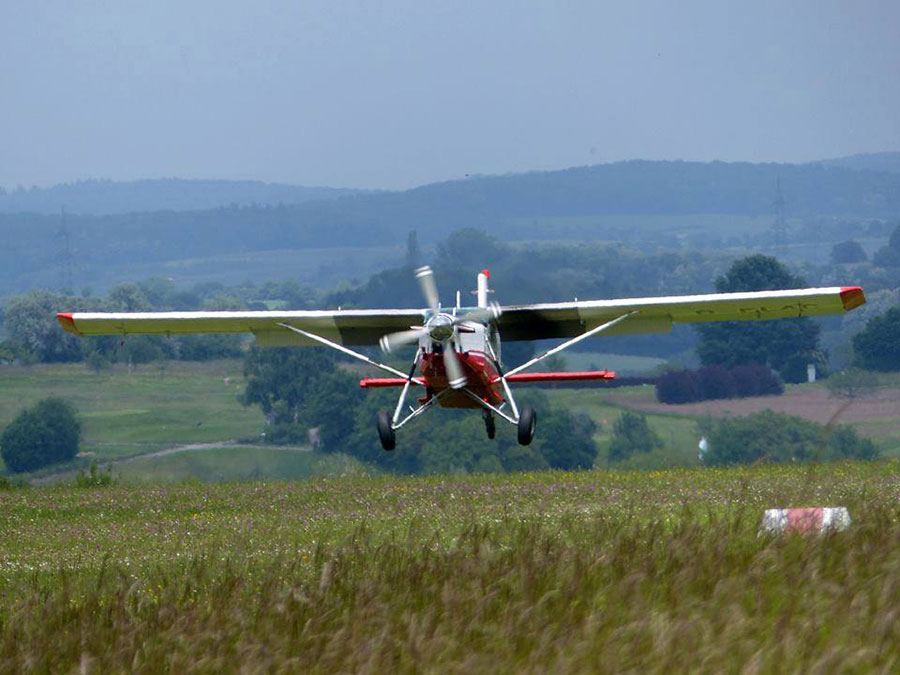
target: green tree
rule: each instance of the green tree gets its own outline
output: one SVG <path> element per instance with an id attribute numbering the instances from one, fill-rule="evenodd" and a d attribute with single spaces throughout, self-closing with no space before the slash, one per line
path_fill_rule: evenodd
<path id="1" fill-rule="evenodd" d="M 848 264 L 861 262 L 865 262 L 868 258 L 862 246 L 856 240 L 848 240 L 836 244 L 832 247 L 830 255 L 831 262 L 835 264 Z"/>
<path id="2" fill-rule="evenodd" d="M 833 396 L 850 400 L 874 394 L 879 386 L 879 380 L 877 375 L 869 371 L 856 368 L 850 368 L 830 375 L 825 383 L 828 390 Z"/>
<path id="3" fill-rule="evenodd" d="M 145 294 L 143 290 L 138 284 L 132 283 L 120 283 L 108 293 L 108 300 L 113 311 L 131 312 L 148 311 L 152 309 L 152 305 Z"/>
<path id="4" fill-rule="evenodd" d="M 62 311 L 73 311 L 81 308 L 76 300 L 57 295 L 47 291 L 32 291 L 24 295 L 12 298 L 6 307 L 4 323 L 12 350 L 27 354 L 31 360 L 43 362 L 67 362 L 81 360 L 83 344 L 79 338 L 63 330 L 56 319 L 56 313 Z"/>
<path id="5" fill-rule="evenodd" d="M 626 411 L 614 422 L 612 439 L 608 451 L 609 462 L 617 462 L 627 459 L 636 453 L 646 453 L 663 446 L 663 441 L 649 426 L 644 415 L 636 412 Z"/>
<path id="6" fill-rule="evenodd" d="M 79 451 L 80 427 L 74 408 L 64 400 L 57 398 L 48 398 L 41 401 L 33 407 L 23 411 L 7 426 L 0 438 L 0 452 L 7 467 L 14 472 L 31 471 L 53 463 L 73 459 Z"/>
<path id="7" fill-rule="evenodd" d="M 593 467 L 597 452 L 593 437 L 597 425 L 586 415 L 573 413 L 566 409 L 548 406 L 541 411 L 539 418 L 539 429 L 541 440 L 540 452 L 549 466 L 556 469 L 569 470 L 589 469 Z"/>
<path id="8" fill-rule="evenodd" d="M 375 414 L 380 409 L 392 410 L 396 402 L 396 390 L 376 390 L 367 393 L 357 411 L 352 433 L 344 447 L 346 452 L 363 461 L 374 464 L 387 471 L 403 474 L 456 472 L 460 473 L 539 470 L 551 467 L 572 470 L 592 467 L 598 451 L 592 437 L 594 426 L 590 419 L 550 405 L 548 397 L 540 390 L 520 391 L 517 401 L 520 406 L 533 405 L 538 412 L 537 436 L 530 446 L 518 446 L 515 427 L 498 420 L 496 438 L 491 440 L 486 437 L 483 421 L 478 411 L 445 409 L 434 411 L 404 427 L 398 434 L 398 448 L 390 453 L 382 450 L 375 432 Z"/>
<path id="9" fill-rule="evenodd" d="M 697 351 L 703 365 L 720 365 L 730 368 L 745 364 L 764 364 L 776 370 L 786 382 L 805 382 L 807 363 L 814 363 L 823 371 L 826 360 L 819 347 L 820 325 L 806 318 L 758 322 L 726 322 L 701 325 L 697 327 L 700 337 Z M 805 280 L 791 274 L 787 268 L 774 258 L 761 255 L 754 255 L 735 261 L 726 274 L 716 279 L 716 287 L 719 292 L 755 291 L 798 288 L 806 286 Z"/>
<path id="10" fill-rule="evenodd" d="M 857 365 L 866 369 L 881 371 L 895 371 L 900 370 L 900 307 L 894 307 L 882 315 L 871 318 L 866 324 L 865 329 L 853 337 L 852 341 Z"/>
<path id="11" fill-rule="evenodd" d="M 273 442 L 305 442 L 309 428 L 318 428 L 322 451 L 343 450 L 342 445 L 352 432 L 355 414 L 364 394 L 356 378 L 339 369 L 337 359 L 326 348 L 291 348 L 261 349 L 254 346 L 247 354 L 244 367 L 247 384 L 242 399 L 244 405 L 259 404 L 269 423 L 267 438 Z"/>
<path id="12" fill-rule="evenodd" d="M 878 250 L 873 257 L 874 264 L 883 267 L 896 267 L 900 266 L 900 224 L 892 231 L 887 245 Z"/>
<path id="13" fill-rule="evenodd" d="M 843 459 L 847 458 L 872 459 L 878 456 L 878 449 L 869 439 L 860 439 L 853 428 L 842 426 L 833 427 L 823 426 L 801 418 L 767 410 L 744 417 L 720 420 L 706 424 L 701 430 L 708 439 L 709 449 L 704 456 L 704 462 L 710 465 L 725 465 L 753 463 L 762 461 L 777 462 Z"/>

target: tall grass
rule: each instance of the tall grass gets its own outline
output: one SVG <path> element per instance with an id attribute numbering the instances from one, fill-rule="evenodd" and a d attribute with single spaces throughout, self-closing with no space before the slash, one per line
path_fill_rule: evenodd
<path id="1" fill-rule="evenodd" d="M 0 494 L 0 508 L 22 539 L 5 543 L 0 568 L 5 570 L 0 607 L 0 672 L 38 671 L 227 672 L 413 672 L 594 672 L 850 672 L 897 671 L 900 647 L 900 512 L 896 463 L 703 472 L 539 474 L 458 479 L 357 479 L 319 483 L 240 486 L 188 486 L 160 494 L 160 490 L 25 490 Z M 820 502 L 849 504 L 855 522 L 848 532 L 806 537 L 759 536 L 760 506 Z M 96 530 L 71 541 L 69 554 L 41 558 L 62 544 L 31 538 L 30 531 L 74 526 L 79 517 Z M 121 543 L 122 531 L 138 527 L 139 513 L 147 532 Z M 182 528 L 178 546 L 170 545 L 176 528 Z"/>

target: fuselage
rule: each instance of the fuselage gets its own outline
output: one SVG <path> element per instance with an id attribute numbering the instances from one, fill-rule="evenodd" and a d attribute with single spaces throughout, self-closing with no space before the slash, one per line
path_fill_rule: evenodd
<path id="1" fill-rule="evenodd" d="M 497 407 L 503 400 L 497 379 L 499 374 L 490 356 L 482 351 L 471 350 L 466 352 L 457 352 L 458 359 L 467 379 L 467 388 L 488 403 Z M 422 400 L 426 401 L 436 394 L 449 388 L 444 362 L 440 352 L 424 353 L 419 369 L 425 382 L 426 395 Z M 450 390 L 439 398 L 438 405 L 447 408 L 480 408 L 481 406 L 468 395 L 458 390 Z"/>
<path id="2" fill-rule="evenodd" d="M 489 326 L 475 322 L 465 322 L 458 327 L 454 339 L 442 343 L 436 342 L 428 335 L 420 341 L 419 348 L 423 351 L 419 369 L 426 388 L 425 400 L 449 388 L 443 353 L 447 349 L 455 349 L 460 364 L 467 380 L 466 387 L 473 393 L 492 405 L 498 405 L 504 401 L 498 380 L 499 374 L 493 355 L 499 356 L 499 334 Z M 438 401 L 439 406 L 450 408 L 481 408 L 479 404 L 462 391 L 452 390 L 443 394 Z M 474 308 L 458 308 L 453 312 L 457 315 L 464 315 Z M 454 315 L 441 313 L 440 317 L 452 321 Z"/>

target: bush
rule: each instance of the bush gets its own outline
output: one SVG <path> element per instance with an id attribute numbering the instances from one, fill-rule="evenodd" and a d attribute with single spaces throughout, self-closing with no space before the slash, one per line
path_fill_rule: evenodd
<path id="1" fill-rule="evenodd" d="M 646 453 L 663 446 L 663 442 L 660 438 L 649 426 L 644 415 L 639 413 L 626 411 L 614 423 L 612 440 L 609 447 L 608 456 L 610 462 L 617 462 L 627 459 L 636 453 Z"/>
<path id="2" fill-rule="evenodd" d="M 872 441 L 860 438 L 852 427 L 844 426 L 832 427 L 820 425 L 804 419 L 767 410 L 744 417 L 720 420 L 705 424 L 701 431 L 708 439 L 709 449 L 704 456 L 704 462 L 710 465 L 729 465 L 762 462 L 817 461 L 844 459 L 874 459 L 880 454 Z"/>
<path id="3" fill-rule="evenodd" d="M 657 380 L 656 391 L 657 398 L 661 403 L 680 404 L 708 400 L 767 395 L 779 395 L 783 393 L 783 386 L 774 373 L 768 367 L 757 364 L 748 364 L 729 369 L 719 366 L 705 366 L 695 370 L 673 371 L 662 376 Z"/>
<path id="4" fill-rule="evenodd" d="M 0 439 L 0 453 L 7 467 L 14 472 L 32 471 L 50 464 L 73 459 L 77 455 L 80 436 L 80 425 L 75 416 L 75 410 L 70 404 L 60 398 L 50 398 L 40 401 L 35 407 L 25 410 L 8 425 Z"/>
<path id="5" fill-rule="evenodd" d="M 668 372 L 659 378 L 656 385 L 656 395 L 658 400 L 663 403 L 674 404 L 683 404 L 702 400 L 699 382 L 695 371 L 687 370 Z"/>
<path id="6" fill-rule="evenodd" d="M 75 486 L 81 488 L 87 488 L 106 487 L 112 485 L 114 481 L 112 474 L 111 468 L 108 468 L 104 471 L 99 469 L 96 461 L 92 461 L 87 474 L 82 469 L 75 478 Z"/>
<path id="7" fill-rule="evenodd" d="M 26 488 L 30 486 L 27 480 L 26 480 L 21 477 L 9 477 L 11 476 L 0 475 L 0 491 L 5 491 Z"/>
<path id="8" fill-rule="evenodd" d="M 731 371 L 721 366 L 715 365 L 701 367 L 697 371 L 697 380 L 700 393 L 703 399 L 724 399 L 736 397 L 736 386 Z"/>

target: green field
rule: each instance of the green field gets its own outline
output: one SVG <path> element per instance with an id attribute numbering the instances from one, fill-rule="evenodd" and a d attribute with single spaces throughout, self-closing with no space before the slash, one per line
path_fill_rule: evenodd
<path id="1" fill-rule="evenodd" d="M 35 488 L 0 491 L 0 672 L 511 672 L 891 672 L 900 658 L 897 594 L 900 581 L 900 462 L 861 464 L 635 472 L 546 473 L 442 478 L 350 478 L 281 483 L 112 487 L 103 489 Z M 847 532 L 821 536 L 757 536 L 763 508 L 792 505 L 846 505 L 855 521 Z"/>
<path id="2" fill-rule="evenodd" d="M 234 359 L 204 363 L 184 362 L 159 362 L 136 367 L 133 372 L 119 365 L 95 375 L 82 364 L 18 366 L 0 366 L 0 428 L 6 425 L 24 408 L 47 396 L 59 396 L 74 403 L 83 425 L 82 451 L 95 453 L 99 460 L 135 455 L 183 444 L 221 441 L 246 437 L 257 437 L 264 427 L 264 418 L 258 407 L 243 407 L 237 398 L 244 388 L 241 362 Z"/>
<path id="3" fill-rule="evenodd" d="M 128 483 L 175 483 L 188 481 L 205 482 L 227 482 L 269 479 L 273 477 L 284 480 L 330 476 L 364 475 L 373 472 L 367 466 L 348 456 L 340 454 L 324 455 L 313 453 L 309 447 L 240 445 L 236 446 L 192 450 L 157 456 L 137 457 L 114 465 L 113 473 L 114 479 Z"/>
<path id="4" fill-rule="evenodd" d="M 133 373 L 120 364 L 96 375 L 82 364 L 67 364 L 0 367 L 0 429 L 10 422 L 20 410 L 49 395 L 64 397 L 77 407 L 83 426 L 82 450 L 93 454 L 98 461 L 117 460 L 189 444 L 221 442 L 259 437 L 265 421 L 258 407 L 243 407 L 237 400 L 244 387 L 241 361 L 225 360 L 206 363 L 186 362 L 155 363 L 136 367 Z M 289 479 L 314 475 L 311 458 L 270 448 L 246 447 L 196 450 L 115 467 L 115 473 L 131 480 L 141 480 L 140 474 L 165 480 L 192 480 Z M 589 415 L 599 424 L 595 437 L 602 452 L 597 465 L 604 466 L 603 449 L 630 393 L 643 388 L 600 389 L 547 390 L 550 401 Z M 650 424 L 666 442 L 666 448 L 650 456 L 637 458 L 635 466 L 696 466 L 696 427 L 692 418 L 669 415 L 649 415 Z"/>
<path id="5" fill-rule="evenodd" d="M 95 375 L 82 364 L 21 366 L 0 366 L 0 429 L 22 409 L 49 395 L 60 396 L 76 404 L 84 428 L 82 448 L 101 462 L 141 455 L 190 444 L 256 439 L 266 426 L 259 407 L 243 407 L 237 400 L 244 387 L 241 362 L 233 359 L 207 363 L 175 362 L 141 365 L 132 372 L 120 365 Z M 331 472 L 313 468 L 314 457 L 272 448 L 242 446 L 238 448 L 206 448 L 115 467 L 114 472 L 130 480 L 142 480 L 141 475 L 167 481 L 200 480 L 291 479 Z M 600 451 L 596 466 L 606 467 L 605 451 L 616 419 L 625 410 L 654 402 L 653 386 L 610 388 L 599 385 L 595 388 L 545 390 L 552 404 L 589 415 L 597 424 L 595 436 Z M 665 411 L 647 413 L 648 422 L 665 443 L 665 448 L 629 459 L 628 468 L 698 467 L 697 446 L 699 439 L 696 422 L 708 405 L 689 412 L 685 406 L 667 406 Z M 900 454 L 900 424 L 891 399 L 900 385 L 896 377 L 884 376 L 880 399 L 862 397 L 853 403 L 853 412 L 881 404 L 883 411 L 870 418 L 852 421 L 857 430 L 877 441 L 887 455 Z M 822 384 L 789 387 L 790 395 L 770 402 L 775 407 L 824 391 Z M 725 401 L 722 406 L 734 411 L 753 403 L 753 399 Z"/>

